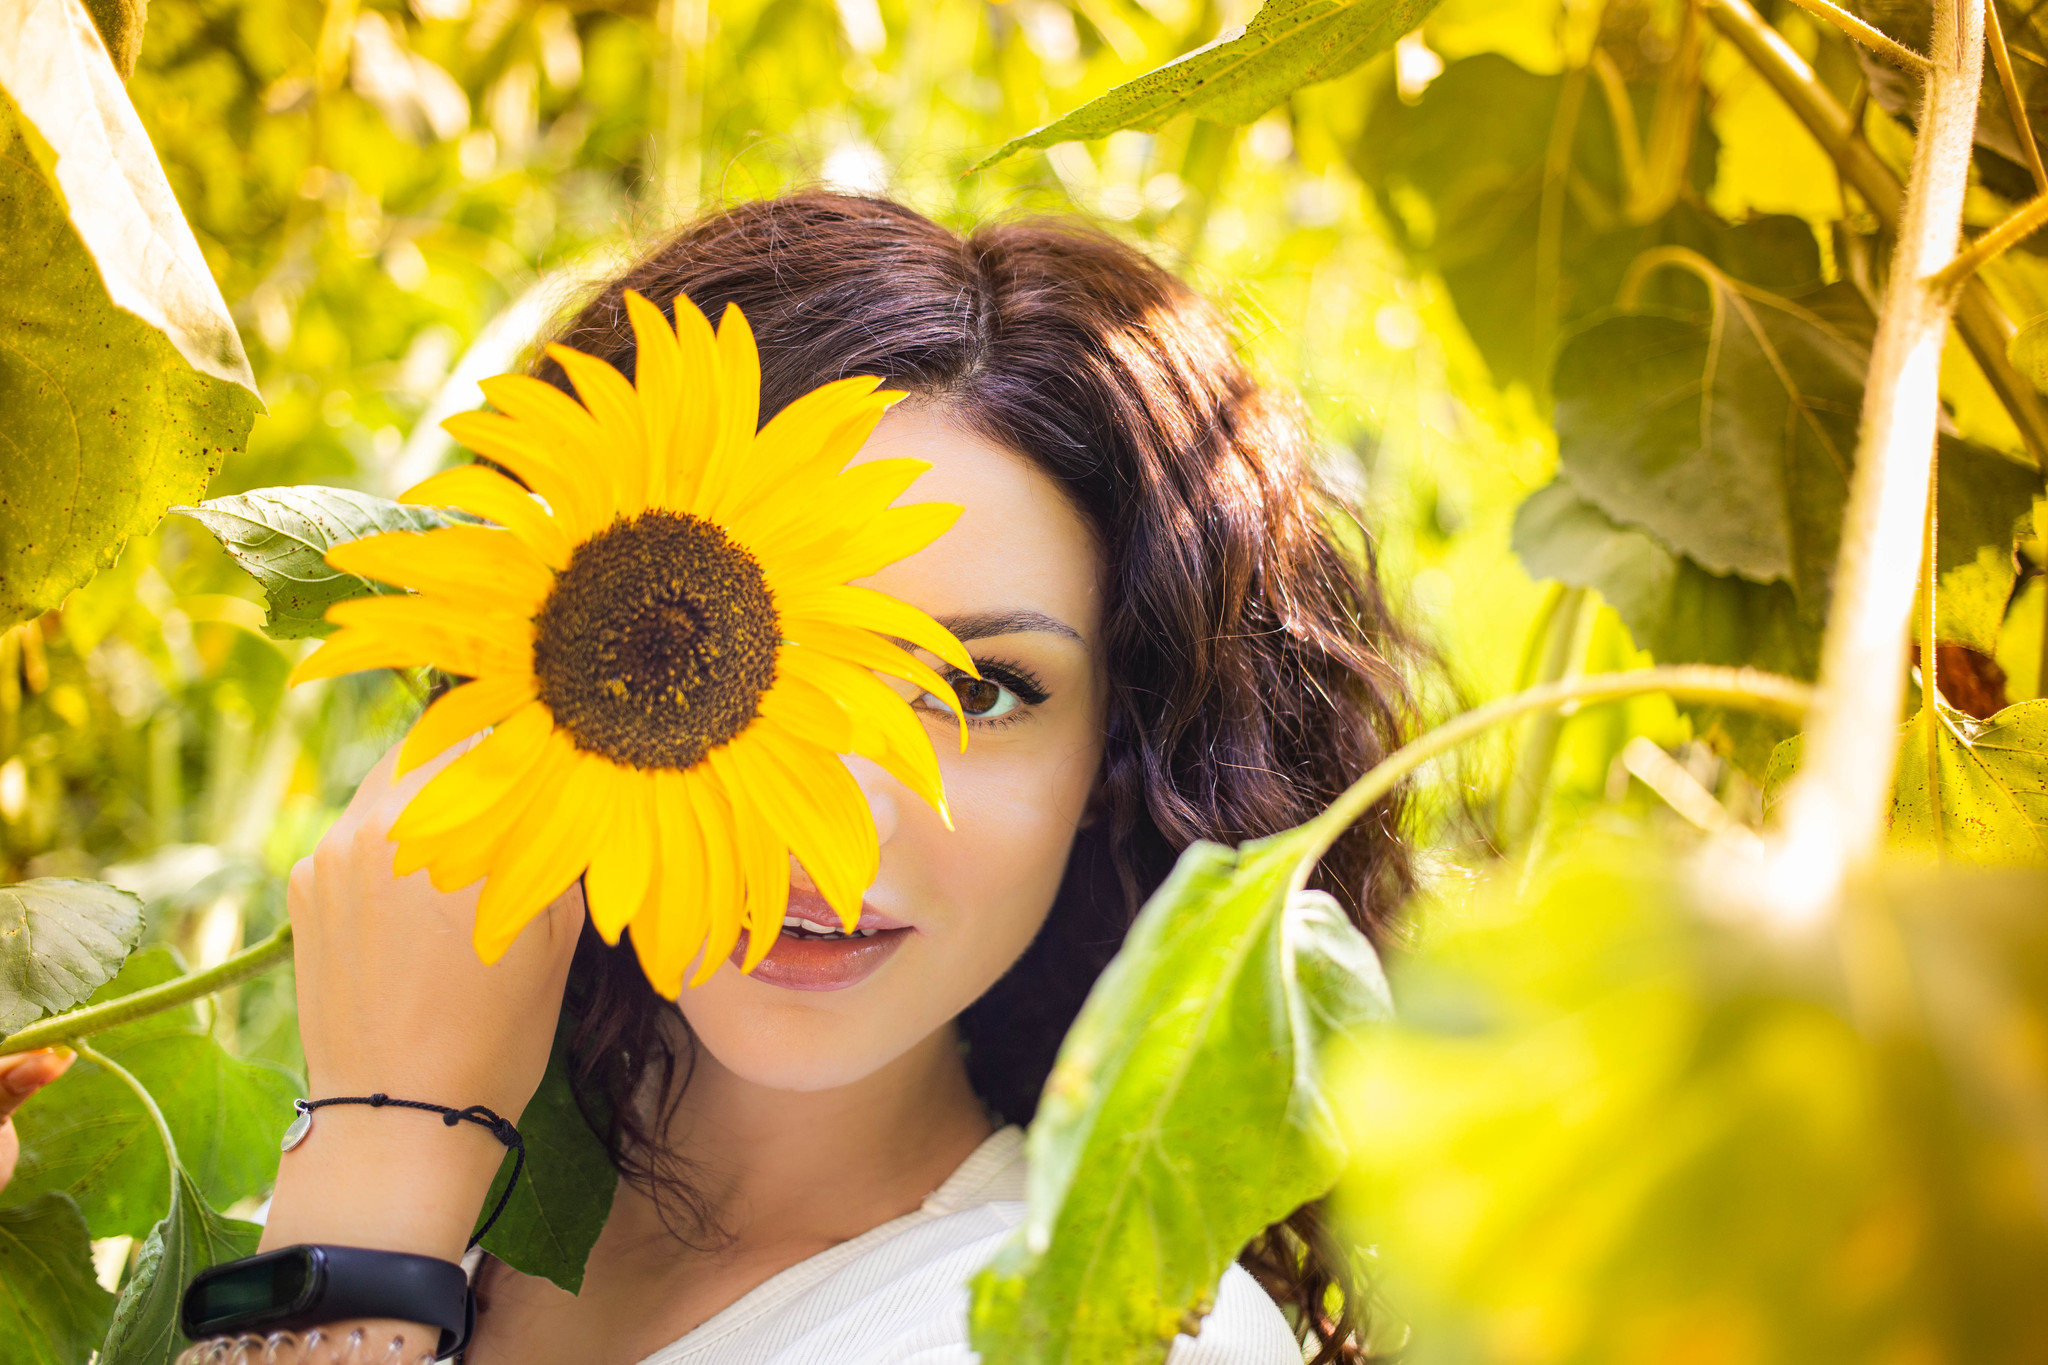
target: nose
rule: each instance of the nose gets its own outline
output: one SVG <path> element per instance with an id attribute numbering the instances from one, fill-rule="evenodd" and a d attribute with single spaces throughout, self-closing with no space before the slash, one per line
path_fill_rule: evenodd
<path id="1" fill-rule="evenodd" d="M 841 758 L 855 778 L 867 800 L 876 828 L 878 844 L 887 845 L 896 832 L 899 824 L 900 801 L 905 794 L 902 784 L 874 761 L 855 755 L 845 755 Z"/>

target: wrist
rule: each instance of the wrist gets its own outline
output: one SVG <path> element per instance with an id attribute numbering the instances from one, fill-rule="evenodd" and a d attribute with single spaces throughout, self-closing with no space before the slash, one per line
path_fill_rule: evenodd
<path id="1" fill-rule="evenodd" d="M 266 1250 L 300 1243 L 349 1246 L 414 1253 L 459 1262 L 506 1149 L 486 1131 L 469 1124 L 449 1126 L 435 1113 L 391 1107 L 336 1106 L 319 1110 L 304 1141 L 283 1156 L 261 1247 Z"/>

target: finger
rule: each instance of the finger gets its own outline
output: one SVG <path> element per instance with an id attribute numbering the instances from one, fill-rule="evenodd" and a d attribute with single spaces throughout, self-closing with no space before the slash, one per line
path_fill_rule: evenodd
<path id="1" fill-rule="evenodd" d="M 21 1103 L 64 1073 L 76 1058 L 68 1049 L 44 1049 L 0 1058 L 0 1122 L 9 1119 Z"/>
<path id="2" fill-rule="evenodd" d="M 4 1190 L 10 1180 L 17 1164 L 19 1152 L 19 1138 L 11 1121 L 0 1122 L 0 1190 Z"/>
<path id="3" fill-rule="evenodd" d="M 480 732 L 458 741 L 394 781 L 390 775 L 403 742 L 392 747 L 380 762 L 379 769 L 384 771 L 386 784 L 380 792 L 372 822 L 387 829 L 431 779 L 483 740 L 484 733 Z M 367 778 L 364 787 L 370 786 Z"/>

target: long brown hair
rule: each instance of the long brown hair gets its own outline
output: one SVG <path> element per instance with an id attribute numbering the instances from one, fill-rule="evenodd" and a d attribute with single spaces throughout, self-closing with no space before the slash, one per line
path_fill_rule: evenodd
<path id="1" fill-rule="evenodd" d="M 622 295 L 629 288 L 664 306 L 681 293 L 712 317 L 737 302 L 754 328 L 762 354 L 762 420 L 821 382 L 862 373 L 935 401 L 1054 478 L 1092 525 L 1107 562 L 1103 643 L 1109 691 L 1105 755 L 1094 803 L 1043 931 L 1013 968 L 960 1018 L 971 1082 L 1005 1121 L 1028 1123 L 1064 1033 L 1146 897 L 1191 841 L 1241 842 L 1303 822 L 1399 742 L 1410 721 L 1409 694 L 1395 665 L 1406 643 L 1389 621 L 1366 540 L 1316 484 L 1311 433 L 1295 401 L 1255 380 L 1220 314 L 1171 273 L 1108 236 L 1065 222 L 1004 222 L 961 236 L 891 201 L 808 192 L 734 207 L 691 225 L 601 292 L 560 338 L 633 374 L 634 347 Z M 650 1139 L 644 1097 L 667 1101 L 687 1080 L 694 1053 L 672 1005 L 650 989 L 630 954 L 586 931 L 570 982 L 575 1084 L 623 1173 L 696 1214 L 688 1175 Z M 1358 1359 L 1365 1288 L 1313 1205 L 1262 1233 L 1241 1257 L 1326 1361 Z M 1373 939 L 1412 882 L 1392 798 L 1333 845 L 1314 878 Z M 567 389 L 567 380 L 550 362 L 539 373 Z"/>

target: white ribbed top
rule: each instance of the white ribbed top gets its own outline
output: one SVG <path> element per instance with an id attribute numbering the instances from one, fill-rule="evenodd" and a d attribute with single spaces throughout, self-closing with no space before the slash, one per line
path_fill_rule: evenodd
<path id="1" fill-rule="evenodd" d="M 1026 1172 L 1023 1131 L 1013 1125 L 993 1133 L 918 1209 L 795 1265 L 768 1280 L 682 1338 L 644 1358 L 640 1365 L 971 1365 L 978 1359 L 967 1345 L 967 1279 L 994 1255 L 1006 1234 L 1023 1220 Z M 1177 1337 L 1169 1365 L 1301 1365 L 1302 1354 L 1278 1309 L 1243 1269 L 1232 1264 L 1220 1283 L 1217 1299 L 1197 1338 Z"/>

